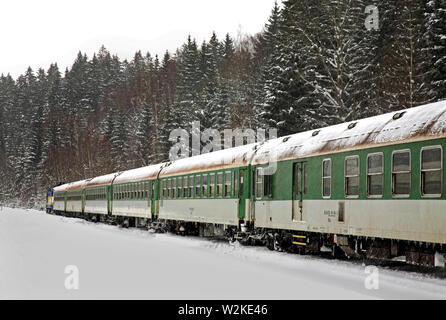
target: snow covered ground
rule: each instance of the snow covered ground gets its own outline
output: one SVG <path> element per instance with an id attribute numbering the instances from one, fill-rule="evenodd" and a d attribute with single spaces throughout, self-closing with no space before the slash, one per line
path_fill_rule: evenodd
<path id="1" fill-rule="evenodd" d="M 335 261 L 313 256 L 302 256 L 276 252 L 260 247 L 246 247 L 192 237 L 184 237 L 167 234 L 154 234 L 143 230 L 123 229 L 113 226 L 92 223 L 81 220 L 48 215 L 43 212 L 32 210 L 1 208 L 0 213 L 0 299 L 215 299 L 372 299 L 376 298 L 393 299 L 446 299 L 446 281 L 418 274 L 379 268 L 379 289 L 366 289 L 365 281 L 369 275 L 361 264 L 344 261 Z M 65 284 L 67 277 L 73 277 L 72 273 L 65 274 L 65 267 L 75 265 L 79 272 L 79 289 L 67 291 Z"/>

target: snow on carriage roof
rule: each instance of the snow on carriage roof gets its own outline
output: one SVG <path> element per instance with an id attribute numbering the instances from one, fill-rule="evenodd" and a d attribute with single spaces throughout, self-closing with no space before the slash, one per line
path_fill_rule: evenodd
<path id="1" fill-rule="evenodd" d="M 192 173 L 204 170 L 215 170 L 243 166 L 250 164 L 259 164 L 296 158 L 300 158 L 323 154 L 343 151 L 354 150 L 359 147 L 367 148 L 404 141 L 414 141 L 438 138 L 446 136 L 446 101 L 425 105 L 341 124 L 295 134 L 270 140 L 263 143 L 255 143 L 178 160 L 106 175 L 91 179 L 83 180 L 67 184 L 54 188 L 55 191 L 71 190 L 87 186 L 138 181 L 156 178 L 156 176 L 165 177 L 173 175 Z"/>
<path id="2" fill-rule="evenodd" d="M 74 182 L 68 183 L 58 186 L 54 188 L 54 192 L 66 191 L 73 190 L 80 188 L 83 188 L 90 179 L 84 179 L 86 180 L 82 180 Z"/>
<path id="3" fill-rule="evenodd" d="M 123 172 L 114 172 L 116 173 L 112 173 L 104 175 L 90 179 L 89 180 L 85 186 L 86 187 L 93 187 L 98 186 L 109 185 L 112 183 L 116 176 L 120 175 Z"/>
<path id="4" fill-rule="evenodd" d="M 334 152 L 353 150 L 359 147 L 364 148 L 395 143 L 406 140 L 413 141 L 437 138 L 445 135 L 446 129 L 446 101 L 439 102 L 363 119 L 300 133 L 267 141 L 259 149 L 253 158 L 252 164 L 258 164 L 295 158 L 299 158 Z"/>
<path id="5" fill-rule="evenodd" d="M 209 170 L 215 170 L 223 168 L 227 168 L 245 166 L 250 163 L 252 157 L 256 149 L 261 144 L 257 143 L 250 144 L 203 154 L 192 157 L 177 160 L 162 169 L 159 177 L 164 177 L 178 174 L 191 173 L 199 171 L 204 169 Z"/>
<path id="6" fill-rule="evenodd" d="M 175 161 L 161 171 L 160 177 L 195 172 L 202 170 L 210 170 L 235 167 L 250 164 L 259 164 L 296 158 L 312 156 L 320 154 L 352 150 L 360 146 L 364 148 L 393 143 L 405 140 L 422 140 L 439 137 L 445 135 L 446 129 L 446 101 L 439 102 L 372 117 L 295 134 L 270 140 L 264 143 L 257 143 L 205 154 Z"/>
<path id="7" fill-rule="evenodd" d="M 139 181 L 153 179 L 157 178 L 157 176 L 161 169 L 167 163 L 162 163 L 160 164 L 152 165 L 140 168 L 138 168 L 122 172 L 114 181 L 114 183 L 134 182 Z"/>

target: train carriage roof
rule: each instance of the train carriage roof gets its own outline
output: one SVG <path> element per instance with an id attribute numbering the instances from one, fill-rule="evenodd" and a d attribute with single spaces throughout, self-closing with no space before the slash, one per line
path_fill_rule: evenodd
<path id="1" fill-rule="evenodd" d="M 289 159 L 302 158 L 324 154 L 393 144 L 433 139 L 446 136 L 446 101 L 430 104 L 359 120 L 304 132 L 268 141 L 262 145 L 253 157 L 252 164 L 259 164 Z"/>
<path id="2" fill-rule="evenodd" d="M 111 185 L 113 181 L 116 177 L 122 173 L 123 172 L 117 172 L 109 174 L 108 174 L 93 178 L 89 180 L 88 181 L 85 186 L 86 188 L 100 186 L 106 186 Z"/>
<path id="3" fill-rule="evenodd" d="M 166 177 L 175 175 L 186 174 L 207 170 L 214 170 L 246 166 L 249 164 L 256 149 L 261 144 L 255 143 L 232 148 L 203 154 L 192 157 L 177 160 L 168 164 L 161 170 L 160 177 Z"/>
<path id="4" fill-rule="evenodd" d="M 84 179 L 86 180 L 82 180 L 65 184 L 58 186 L 54 188 L 54 192 L 58 192 L 71 191 L 84 188 L 87 183 L 90 179 Z"/>
<path id="5" fill-rule="evenodd" d="M 136 181 L 151 180 L 156 179 L 162 167 L 166 165 L 166 163 L 162 163 L 160 164 L 152 165 L 140 168 L 129 170 L 123 172 L 118 176 L 116 178 L 114 182 L 115 183 L 138 182 Z"/>
<path id="6" fill-rule="evenodd" d="M 262 143 L 257 143 L 200 155 L 175 161 L 161 170 L 160 177 L 164 177 L 203 171 L 245 166 L 249 164 L 264 164 L 270 162 L 301 158 L 344 151 L 355 150 L 359 148 L 364 148 L 444 137 L 446 130 L 446 101 L 430 104 L 368 118 L 299 133 L 275 139 Z"/>
<path id="7" fill-rule="evenodd" d="M 246 166 L 250 164 L 264 164 L 269 162 L 303 158 L 320 155 L 372 147 L 439 138 L 446 136 L 446 101 L 439 102 L 341 124 L 295 134 L 270 140 L 263 143 L 256 143 L 218 151 L 178 160 L 110 174 L 94 178 L 66 184 L 54 188 L 55 192 L 94 186 L 154 179 L 158 177 L 164 177 L 206 171 Z"/>

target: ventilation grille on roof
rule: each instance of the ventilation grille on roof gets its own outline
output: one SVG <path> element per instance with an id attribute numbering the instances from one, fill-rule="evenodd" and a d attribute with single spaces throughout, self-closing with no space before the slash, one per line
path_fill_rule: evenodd
<path id="1" fill-rule="evenodd" d="M 403 112 L 396 113 L 393 117 L 393 120 L 396 120 L 401 118 L 406 112 L 407 111 L 403 111 Z"/>
<path id="2" fill-rule="evenodd" d="M 319 134 L 320 130 L 317 130 L 313 132 L 312 135 L 313 136 L 317 136 Z"/>
<path id="3" fill-rule="evenodd" d="M 348 126 L 348 129 L 351 129 L 355 127 L 357 123 L 358 122 L 352 122 L 354 123 L 350 123 Z"/>

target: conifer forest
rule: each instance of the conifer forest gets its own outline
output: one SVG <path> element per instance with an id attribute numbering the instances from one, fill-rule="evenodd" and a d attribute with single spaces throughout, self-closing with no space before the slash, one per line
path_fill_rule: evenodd
<path id="1" fill-rule="evenodd" d="M 269 18 L 257 34 L 227 35 L 221 38 L 211 31 L 208 40 L 198 43 L 191 34 L 175 52 L 166 52 L 161 56 L 138 50 L 130 61 L 122 59 L 103 46 L 90 57 L 80 51 L 70 67 L 61 71 L 56 63 L 37 70 L 29 68 L 16 78 L 4 73 L 0 78 L 0 202 L 12 201 L 27 207 L 42 205 L 46 189 L 57 184 L 144 166 L 168 160 L 170 147 L 169 134 L 175 127 L 190 130 L 193 121 L 199 121 L 202 128 L 228 129 L 275 128 L 281 136 L 380 114 L 446 99 L 446 0 L 284 0 L 272 7 Z M 365 28 L 368 5 L 375 5 L 379 11 L 379 28 Z"/>

